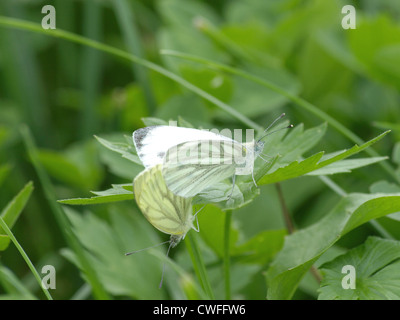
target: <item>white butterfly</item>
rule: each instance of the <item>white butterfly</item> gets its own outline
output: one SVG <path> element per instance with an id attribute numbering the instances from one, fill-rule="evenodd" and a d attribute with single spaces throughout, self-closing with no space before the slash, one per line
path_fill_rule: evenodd
<path id="1" fill-rule="evenodd" d="M 204 206 L 197 212 L 193 215 L 192 199 L 181 197 L 171 192 L 166 185 L 162 175 L 162 165 L 158 164 L 141 172 L 134 180 L 133 184 L 135 199 L 138 206 L 147 220 L 156 228 L 162 232 L 170 235 L 170 240 L 156 245 L 157 246 L 162 244 L 169 243 L 167 254 L 168 257 L 170 249 L 175 247 L 185 236 L 191 229 L 199 231 L 198 221 L 196 229 L 193 223 L 194 219 L 197 218 L 197 214 Z M 162 284 L 165 265 L 164 263 L 160 285 Z M 126 254 L 129 255 L 146 249 L 134 251 Z"/>
<path id="2" fill-rule="evenodd" d="M 163 165 L 162 171 L 167 187 L 175 194 L 187 198 L 192 197 L 214 184 L 232 176 L 234 188 L 236 175 L 246 175 L 251 174 L 255 185 L 254 172 L 254 160 L 261 154 L 264 147 L 263 139 L 267 134 L 256 141 L 242 143 L 214 132 L 188 128 L 168 126 L 151 126 L 136 130 L 133 134 L 133 140 L 139 157 L 146 168 L 159 164 Z M 268 130 L 274 123 L 285 115 L 281 114 L 264 132 Z"/>

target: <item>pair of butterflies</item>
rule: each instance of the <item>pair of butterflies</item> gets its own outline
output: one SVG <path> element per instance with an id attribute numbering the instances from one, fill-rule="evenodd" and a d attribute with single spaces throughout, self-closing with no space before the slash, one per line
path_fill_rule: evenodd
<path id="1" fill-rule="evenodd" d="M 159 125 L 142 128 L 133 132 L 133 141 L 139 157 L 146 169 L 134 179 L 134 190 L 136 202 L 146 218 L 154 227 L 163 232 L 171 235 L 171 243 L 175 246 L 193 226 L 194 217 L 191 204 L 192 198 L 209 187 L 232 176 L 234 188 L 236 175 L 245 175 L 252 174 L 254 184 L 254 160 L 261 154 L 264 147 L 263 138 L 273 132 L 264 135 L 259 139 L 244 144 L 219 134 L 208 131 L 189 128 Z M 281 114 L 264 132 L 266 132 L 280 119 L 286 114 Z"/>
<path id="2" fill-rule="evenodd" d="M 241 143 L 220 134 L 202 130 L 180 127 L 159 125 L 142 128 L 133 132 L 133 141 L 139 157 L 145 168 L 134 180 L 133 186 L 136 201 L 144 216 L 154 227 L 162 232 L 171 235 L 170 240 L 162 243 L 170 243 L 168 251 L 179 243 L 192 228 L 199 232 L 198 223 L 196 229 L 193 222 L 197 216 L 197 211 L 193 216 L 192 198 L 209 187 L 232 176 L 233 184 L 231 195 L 227 199 L 232 195 L 236 175 L 246 175 L 251 174 L 255 185 L 254 172 L 254 161 L 262 152 L 264 145 L 262 139 L 275 131 L 263 135 L 260 139 L 245 143 Z M 268 131 L 283 115 L 272 122 L 264 132 Z"/>

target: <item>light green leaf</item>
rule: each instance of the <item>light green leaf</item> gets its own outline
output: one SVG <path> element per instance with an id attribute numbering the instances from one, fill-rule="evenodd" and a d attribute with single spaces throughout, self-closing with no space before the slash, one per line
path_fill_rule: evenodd
<path id="1" fill-rule="evenodd" d="M 387 131 L 373 139 L 367 142 L 360 146 L 356 145 L 350 149 L 337 153 L 333 156 L 325 160 L 322 160 L 323 152 L 320 152 L 304 160 L 300 161 L 295 161 L 285 166 L 278 169 L 267 174 L 258 181 L 260 185 L 278 182 L 308 174 L 316 170 L 320 169 L 351 156 L 367 148 L 381 139 L 391 131 Z M 279 165 L 280 161 L 276 164 Z"/>
<path id="2" fill-rule="evenodd" d="M 134 195 L 132 190 L 132 186 L 123 184 L 124 185 L 112 185 L 112 188 L 108 189 L 104 191 L 92 191 L 96 196 L 88 198 L 78 198 L 58 200 L 59 203 L 71 205 L 84 205 L 101 204 L 115 202 L 130 200 L 134 200 Z"/>
<path id="3" fill-rule="evenodd" d="M 134 150 L 133 143 L 131 145 L 127 143 L 111 142 L 105 139 L 95 136 L 96 139 L 104 146 L 109 149 L 122 155 L 122 157 L 131 161 L 137 164 L 138 164 L 142 165 L 141 160 L 140 162 L 139 158 Z"/>
<path id="4" fill-rule="evenodd" d="M 317 223 L 305 229 L 298 231 L 287 237 L 283 248 L 279 253 L 269 269 L 266 276 L 269 287 L 268 294 L 268 299 L 290 299 L 294 293 L 301 279 L 315 261 L 339 239 L 345 234 L 357 227 L 370 220 L 375 219 L 400 210 L 400 193 L 392 194 L 362 194 L 357 193 L 350 194 L 342 199 L 335 208 Z"/>
<path id="5" fill-rule="evenodd" d="M 311 172 L 307 175 L 329 175 L 333 174 L 351 172 L 351 170 L 362 167 L 382 161 L 388 159 L 388 157 L 373 157 L 369 158 L 363 158 L 347 160 L 341 160 Z"/>
<path id="6" fill-rule="evenodd" d="M 393 300 L 400 300 L 400 241 L 382 239 L 375 237 L 369 237 L 363 245 L 357 247 L 327 263 L 321 265 L 321 271 L 323 274 L 323 279 L 319 290 L 320 294 L 318 299 L 325 300 L 380 300 L 384 299 Z M 347 265 L 354 266 L 356 279 L 354 289 L 344 289 L 342 286 L 342 280 L 347 274 L 342 272 L 342 268 Z"/>
<path id="7" fill-rule="evenodd" d="M 33 190 L 33 183 L 29 181 L 24 187 L 7 205 L 1 212 L 0 216 L 4 221 L 10 229 L 11 229 L 17 220 L 25 206 L 30 197 Z M 0 226 L 0 251 L 4 251 L 8 246 L 10 242 L 10 239 L 4 230 Z"/>

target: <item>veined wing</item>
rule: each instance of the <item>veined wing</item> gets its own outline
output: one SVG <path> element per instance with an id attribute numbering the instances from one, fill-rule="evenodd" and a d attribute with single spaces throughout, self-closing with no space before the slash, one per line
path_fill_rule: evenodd
<path id="1" fill-rule="evenodd" d="M 192 197 L 214 184 L 225 179 L 233 176 L 240 162 L 245 162 L 246 149 L 239 143 L 235 141 L 222 141 L 202 140 L 200 141 L 192 141 L 183 143 L 169 149 L 165 157 L 162 171 L 167 187 L 174 193 L 182 197 Z"/>
<path id="2" fill-rule="evenodd" d="M 143 164 L 147 168 L 163 163 L 163 159 L 168 149 L 179 144 L 190 141 L 207 140 L 220 140 L 233 141 L 233 140 L 222 135 L 208 131 L 189 128 L 169 126 L 164 126 L 151 126 L 139 129 L 133 132 L 133 140 L 139 157 Z"/>
<path id="3" fill-rule="evenodd" d="M 158 165 L 145 170 L 134 179 L 134 192 L 136 201 L 143 214 L 152 225 L 159 230 L 167 234 L 184 236 L 193 226 L 192 220 L 193 220 L 191 199 L 178 196 L 171 192 L 167 187 L 163 178 L 161 165 Z"/>

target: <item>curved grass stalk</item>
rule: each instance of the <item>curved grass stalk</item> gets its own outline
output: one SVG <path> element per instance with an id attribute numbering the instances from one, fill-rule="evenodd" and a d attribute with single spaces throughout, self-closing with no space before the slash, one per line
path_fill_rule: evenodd
<path id="1" fill-rule="evenodd" d="M 16 247 L 27 264 L 32 273 L 38 282 L 40 287 L 41 287 L 48 300 L 53 300 L 52 296 L 51 295 L 47 289 L 42 285 L 42 280 L 40 276 L 35 268 L 33 264 L 24 250 L 17 240 L 12 232 L 1 216 L 0 217 L 0 227 L 4 230 Z"/>
<path id="2" fill-rule="evenodd" d="M 22 20 L 0 16 L 0 25 L 7 27 L 30 31 L 70 41 L 97 49 L 104 52 L 135 63 L 159 73 L 181 85 L 192 92 L 214 104 L 245 125 L 258 131 L 263 131 L 262 127 L 225 103 L 218 99 L 196 86 L 187 81 L 181 77 L 158 65 L 147 60 L 138 57 L 124 51 L 84 37 L 60 29 L 50 30 L 45 30 L 38 24 Z"/>

